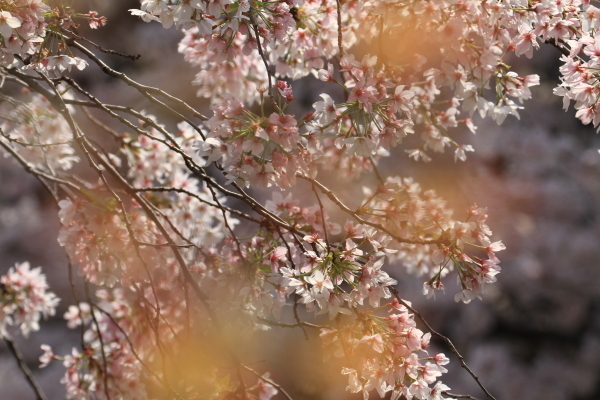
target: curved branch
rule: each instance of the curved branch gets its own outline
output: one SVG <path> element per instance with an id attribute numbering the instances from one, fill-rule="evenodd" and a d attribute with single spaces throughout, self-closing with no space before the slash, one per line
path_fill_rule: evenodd
<path id="1" fill-rule="evenodd" d="M 469 395 L 465 395 L 455 394 L 448 392 L 442 392 L 443 395 L 456 399 L 463 399 L 478 400 L 478 399 L 474 397 Z"/>
<path id="2" fill-rule="evenodd" d="M 65 40 L 68 45 L 74 47 L 84 54 L 102 70 L 106 74 L 110 76 L 121 80 L 131 87 L 137 90 L 154 103 L 169 109 L 171 108 L 150 94 L 151 93 L 161 96 L 183 107 L 193 114 L 193 116 L 203 120 L 208 120 L 208 118 L 200 113 L 184 101 L 158 88 L 141 84 L 133 80 L 126 75 L 111 68 L 102 61 L 92 52 L 89 49 L 77 42 L 75 38 L 70 38 L 64 35 L 54 32 L 48 32 Z"/>
<path id="3" fill-rule="evenodd" d="M 270 320 L 263 318 L 258 318 L 258 320 L 266 324 L 279 327 L 288 328 L 292 328 L 301 327 L 303 326 L 312 328 L 317 329 L 329 329 L 329 327 L 309 323 L 302 321 L 298 323 L 294 324 L 288 324 Z"/>
<path id="4" fill-rule="evenodd" d="M 479 378 L 468 366 L 464 360 L 464 358 L 458 351 L 450 339 L 434 330 L 428 323 L 421 314 L 410 305 L 400 298 L 399 293 L 395 288 L 389 287 L 392 293 L 399 303 L 403 305 L 415 315 L 417 316 L 419 320 L 423 323 L 431 334 L 443 340 L 458 359 L 460 363 L 462 368 L 466 370 L 471 376 L 489 399 L 496 400 L 484 386 L 481 382 Z"/>
<path id="5" fill-rule="evenodd" d="M 20 351 L 14 342 L 10 339 L 4 336 L 3 338 L 9 349 L 9 350 L 17 362 L 19 367 L 25 376 L 28 383 L 34 391 L 36 396 L 36 400 L 48 400 L 46 396 L 41 388 L 33 376 L 32 372 L 26 364 L 22 355 Z"/>
<path id="6" fill-rule="evenodd" d="M 343 211 L 353 217 L 354 219 L 362 224 L 370 226 L 377 229 L 391 237 L 395 240 L 401 243 L 416 244 L 424 245 L 431 244 L 443 244 L 443 240 L 439 239 L 432 240 L 410 239 L 402 238 L 394 234 L 379 224 L 373 223 L 360 217 L 357 212 L 353 211 L 342 202 L 332 191 L 316 180 L 301 174 L 296 174 L 296 177 L 307 181 L 318 187 L 321 191 Z"/>

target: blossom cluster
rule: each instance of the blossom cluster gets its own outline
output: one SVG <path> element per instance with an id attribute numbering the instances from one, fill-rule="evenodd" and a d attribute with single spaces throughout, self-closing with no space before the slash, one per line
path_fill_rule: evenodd
<path id="1" fill-rule="evenodd" d="M 381 2 L 344 2 L 339 11 L 343 29 L 337 31 L 335 2 L 294 2 L 291 24 L 279 24 L 263 17 L 260 3 L 250 2 L 250 8 L 234 2 L 220 12 L 230 17 L 209 29 L 195 28 L 188 30 L 179 48 L 189 62 L 202 67 L 197 79 L 202 96 L 214 98 L 227 94 L 249 103 L 260 100 L 267 86 L 267 70 L 273 65 L 273 78 L 297 80 L 311 72 L 322 80 L 344 86 L 347 102 L 337 105 L 327 97 L 319 108 L 328 107 L 330 111 L 321 116 L 319 128 L 338 136 L 337 146 L 345 146 L 348 157 L 379 154 L 401 142 L 407 133 L 412 133 L 414 124 L 421 125 L 423 145 L 406 151 L 412 158 L 430 160 L 426 150 L 441 152 L 448 146 L 454 147 L 457 159 L 464 160 L 471 146 L 458 144 L 449 135 L 449 130 L 463 124 L 474 132 L 476 128 L 470 118 L 476 111 L 482 116 L 488 115 L 500 124 L 510 114 L 518 116 L 519 103 L 531 97 L 530 87 L 540 83 L 536 74 L 521 78 L 502 61 L 508 53 L 527 54 L 537 45 L 535 37 L 524 45 L 520 35 L 527 25 L 520 14 L 513 13 L 514 4 L 497 4 L 493 1 L 454 4 L 443 1 L 403 2 L 393 0 Z M 378 48 L 379 57 L 366 57 L 359 64 L 350 54 L 340 61 L 342 81 L 336 80 L 332 66 L 324 69 L 325 61 L 339 55 L 338 39 L 343 37 L 343 47 L 348 49 L 358 42 L 356 32 L 357 26 L 370 26 L 360 37 Z M 382 42 L 396 35 L 408 41 L 419 35 L 422 46 L 395 51 L 382 48 Z M 154 7 L 152 12 L 164 23 L 166 16 L 178 14 L 167 10 L 185 6 L 162 3 L 163 7 Z M 493 103 L 485 98 L 492 81 L 497 101 Z M 224 60 L 228 74 L 217 76 Z M 205 3 L 198 1 L 195 15 L 199 15 Z M 263 57 L 256 51 L 257 41 L 263 46 Z M 491 13 L 499 16 L 491 19 L 479 17 Z M 152 2 L 143 1 L 142 10 Z M 253 28 L 261 33 L 253 38 Z M 264 71 L 253 70 L 252 65 Z M 440 91 L 445 86 L 451 90 Z"/>
<path id="2" fill-rule="evenodd" d="M 219 213 L 209 212 L 209 204 L 225 204 L 226 198 L 219 194 L 212 194 L 206 186 L 200 186 L 185 162 L 196 157 L 195 145 L 201 138 L 200 133 L 185 123 L 180 123 L 174 141 L 180 153 L 176 153 L 165 143 L 164 126 L 147 127 L 147 134 L 139 134 L 136 138 L 126 137 L 121 152 L 125 157 L 129 166 L 128 174 L 134 188 L 146 193 L 151 202 L 160 208 L 165 219 L 170 221 L 169 225 L 175 232 L 179 242 L 210 248 L 220 243 L 225 236 L 226 227 L 223 214 Z M 235 227 L 239 221 L 226 212 L 227 222 L 230 227 Z M 152 191 L 159 187 L 172 188 L 170 191 Z M 182 250 L 184 254 L 190 253 Z"/>
<path id="3" fill-rule="evenodd" d="M 193 8 L 194 22 L 180 18 L 179 13 L 184 4 L 168 6 L 164 1 L 160 7 L 149 6 L 149 2 L 142 2 L 142 11 L 152 11 L 164 24 L 171 17 L 186 30 L 189 26 L 178 49 L 192 65 L 202 67 L 194 83 L 200 85 L 199 95 L 210 98 L 230 94 L 249 104 L 259 101 L 261 89 L 267 89 L 267 62 L 274 66 L 274 77 L 296 79 L 307 76 L 315 69 L 323 68 L 325 60 L 338 55 L 338 24 L 335 1 L 323 1 L 261 2 L 218 3 L 223 7 L 218 9 L 214 1 L 207 4 L 199 1 L 187 6 Z M 344 6 L 344 11 L 341 28 L 344 33 L 344 46 L 351 46 L 356 40 L 357 22 L 351 17 L 353 5 L 349 3 Z M 226 16 L 226 20 L 220 20 L 221 13 Z M 141 10 L 132 10 L 136 15 Z"/>
<path id="4" fill-rule="evenodd" d="M 297 173 L 304 173 L 313 177 L 316 172 L 314 157 L 310 151 L 299 146 L 301 139 L 297 120 L 291 115 L 273 113 L 268 117 L 257 115 L 246 109 L 239 100 L 227 95 L 223 102 L 213 107 L 214 116 L 206 123 L 211 129 L 208 139 L 195 142 L 199 157 L 205 157 L 204 165 L 220 160 L 222 165 L 226 167 L 230 181 L 239 181 L 245 185 L 253 185 L 263 189 L 275 184 L 284 189 L 295 185 Z M 281 87 L 287 88 L 285 82 L 281 81 Z"/>
<path id="5" fill-rule="evenodd" d="M 395 300 L 386 306 L 391 314 L 385 317 L 369 314 L 362 315 L 354 324 L 340 330 L 323 330 L 321 336 L 328 355 L 332 353 L 337 357 L 342 357 L 350 363 L 348 367 L 343 367 L 342 374 L 348 375 L 348 390 L 353 393 L 363 392 L 364 398 L 368 398 L 370 391 L 376 390 L 382 399 L 388 392 L 392 392 L 391 398 L 396 400 L 400 398 L 426 400 L 440 400 L 444 391 L 450 388 L 436 379 L 448 370 L 443 366 L 450 362 L 442 352 L 430 357 L 427 353 L 431 334 L 422 332 L 417 326 L 413 316 L 405 306 Z M 418 356 L 423 352 L 428 356 Z M 433 387 L 428 386 L 435 383 Z"/>
<path id="6" fill-rule="evenodd" d="M 10 115 L 10 118 L 0 117 L 0 142 L 12 149 L 20 155 L 31 165 L 43 172 L 66 171 L 71 169 L 74 163 L 79 162 L 79 157 L 75 155 L 75 151 L 72 145 L 73 136 L 65 120 L 43 96 L 35 94 L 29 96 L 27 103 L 4 103 L 1 110 L 4 115 Z"/>
<path id="7" fill-rule="evenodd" d="M 560 40 L 560 44 L 556 43 L 565 51 L 561 59 L 563 65 L 559 68 L 561 76 L 561 83 L 554 91 L 555 95 L 563 96 L 564 109 L 568 110 L 571 99 L 575 101 L 576 117 L 586 124 L 592 122 L 595 128 L 600 124 L 600 113 L 597 95 L 600 91 L 597 69 L 600 64 L 599 58 L 600 54 L 598 40 L 598 34 L 600 9 L 590 4 L 584 4 L 583 9 L 571 7 L 567 8 L 561 8 L 555 5 L 550 5 L 545 9 L 535 12 L 553 17 L 554 26 L 551 25 L 545 34 L 549 40 Z M 563 32 L 558 32 L 556 26 L 562 27 Z"/>
<path id="8" fill-rule="evenodd" d="M 66 370 L 61 382 L 65 385 L 68 398 L 81 400 L 88 399 L 91 395 L 117 399 L 129 399 L 134 400 L 146 398 L 144 385 L 139 378 L 142 367 L 135 356 L 136 350 L 131 345 L 119 324 L 125 318 L 130 315 L 129 304 L 123 300 L 121 291 L 116 290 L 112 292 L 104 291 L 98 291 L 97 295 L 98 301 L 93 307 L 86 303 L 70 306 L 65 318 L 68 322 L 69 327 L 85 329 L 83 336 L 85 347 L 80 350 L 73 348 L 72 352 L 62 357 L 55 355 L 49 346 L 42 346 L 44 353 L 40 358 L 42 368 L 54 359 L 61 359 Z M 136 351 L 144 351 L 139 347 Z M 112 379 L 118 376 L 122 379 Z"/>
<path id="9" fill-rule="evenodd" d="M 434 290 L 443 290 L 444 286 L 441 279 L 456 268 L 458 281 L 462 290 L 455 295 L 455 300 L 467 303 L 484 293 L 486 284 L 493 283 L 501 269 L 499 265 L 500 261 L 494 253 L 506 249 L 501 241 L 491 243 L 492 232 L 487 224 L 487 209 L 474 205 L 467 210 L 467 219 L 463 222 L 452 219 L 453 211 L 446 208 L 446 202 L 430 189 L 421 194 L 421 186 L 409 178 L 400 179 L 391 177 L 375 191 L 365 190 L 367 198 L 361 209 L 368 210 L 367 205 L 374 210 L 381 210 L 370 213 L 369 220 L 378 223 L 387 233 L 409 240 L 405 243 L 394 241 L 389 236 L 383 240 L 395 251 L 388 256 L 392 260 L 396 260 L 405 266 L 410 273 L 427 276 L 428 280 L 424 284 L 423 293 L 430 297 L 434 295 Z M 431 244 L 419 244 L 418 239 L 439 239 Z"/>
<path id="10" fill-rule="evenodd" d="M 6 327 L 17 326 L 23 335 L 27 336 L 32 331 L 40 330 L 39 321 L 42 316 L 46 317 L 54 315 L 59 300 L 54 293 L 48 291 L 49 287 L 40 267 L 32 269 L 27 261 L 10 268 L 7 274 L 0 277 L 0 336 L 5 337 L 10 336 Z"/>
<path id="11" fill-rule="evenodd" d="M 0 11 L 0 35 L 2 42 L 2 46 L 0 50 L 0 65 L 5 66 L 10 66 L 14 64 L 16 60 L 15 55 L 19 58 L 24 59 L 28 59 L 38 52 L 41 45 L 44 40 L 46 26 L 44 14 L 51 10 L 49 6 L 42 0 L 20 0 L 11 2 L 4 2 L 2 9 Z"/>
<path id="12" fill-rule="evenodd" d="M 77 13 L 71 8 L 67 6 L 62 6 L 51 8 L 46 0 L 8 0 L 0 3 L 0 67 L 13 67 L 25 70 L 32 69 L 39 71 L 55 71 L 61 73 L 74 67 L 81 70 L 87 66 L 87 62 L 81 58 L 72 54 L 69 50 L 63 33 L 80 27 L 76 20 L 85 19 L 93 30 L 106 25 L 106 18 L 92 11 L 85 14 Z"/>

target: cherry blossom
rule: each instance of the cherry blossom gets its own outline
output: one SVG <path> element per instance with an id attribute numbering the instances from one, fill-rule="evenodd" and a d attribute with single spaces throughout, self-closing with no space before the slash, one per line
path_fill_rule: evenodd
<path id="1" fill-rule="evenodd" d="M 105 51 L 79 37 L 79 20 L 101 30 L 108 21 L 94 11 L 80 12 L 63 4 L 52 8 L 43 0 L 3 1 L 0 19 L 2 83 L 21 86 L 24 94 L 3 97 L 0 144 L 4 152 L 44 183 L 56 201 L 60 226 L 58 238 L 72 268 L 85 281 L 87 298 L 70 307 L 64 316 L 69 327 L 83 330 L 81 345 L 62 356 L 44 344 L 41 365 L 60 359 L 66 370 L 63 379 L 69 398 L 141 399 L 151 397 L 190 397 L 270 399 L 283 391 L 265 371 L 255 372 L 226 343 L 211 339 L 227 330 L 256 331 L 270 327 L 318 327 L 326 358 L 339 357 L 350 392 L 399 399 L 442 400 L 450 389 L 440 381 L 450 360 L 442 353 L 427 353 L 432 334 L 416 323 L 418 315 L 394 288 L 403 271 L 422 278 L 422 294 L 429 298 L 446 289 L 464 304 L 483 297 L 502 271 L 497 253 L 506 248 L 487 225 L 488 209 L 475 205 L 455 216 L 445 200 L 408 177 L 388 176 L 378 168 L 382 158 L 402 156 L 420 162 L 432 161 L 435 153 L 453 152 L 455 161 L 468 162 L 467 154 L 478 150 L 458 136 L 459 130 L 477 131 L 473 115 L 500 123 L 518 116 L 540 82 L 538 75 L 521 75 L 509 65 L 512 55 L 531 58 L 544 42 L 561 51 L 561 83 L 554 91 L 584 124 L 600 125 L 598 72 L 600 11 L 590 3 L 578 0 L 517 1 L 377 0 L 264 2 L 241 0 L 143 0 L 130 14 L 164 29 L 180 29 L 182 38 L 177 50 L 196 71 L 197 96 L 211 99 L 207 116 L 161 89 L 141 84 L 103 63 L 93 51 Z M 26 334 L 39 328 L 39 317 L 53 315 L 57 302 L 40 271 L 23 262 L 1 278 L 0 333 L 5 337 L 13 325 Z M 81 87 L 69 74 L 92 65 L 129 87 L 180 123 L 124 105 L 104 103 Z M 197 377 L 174 373 L 180 359 L 185 359 L 190 334 L 214 345 L 233 362 L 209 360 L 200 385 L 191 384 Z M 115 140 L 106 148 L 80 121 L 82 113 Z M 326 172 L 340 184 L 362 187 L 362 197 L 327 188 L 323 183 Z M 323 316 L 332 324 L 320 327 L 301 320 L 297 308 L 310 317 Z M 111 118 L 108 125 L 94 117 L 92 110 Z M 293 316 L 295 324 L 282 322 Z"/>
<path id="2" fill-rule="evenodd" d="M 39 321 L 42 316 L 46 317 L 54 315 L 59 300 L 53 293 L 48 291 L 48 285 L 40 267 L 32 269 L 28 261 L 11 267 L 6 275 L 0 277 L 1 290 L 0 305 L 0 336 L 10 336 L 7 328 L 11 326 L 18 326 L 22 334 L 26 336 L 32 331 L 36 331 L 40 329 Z"/>

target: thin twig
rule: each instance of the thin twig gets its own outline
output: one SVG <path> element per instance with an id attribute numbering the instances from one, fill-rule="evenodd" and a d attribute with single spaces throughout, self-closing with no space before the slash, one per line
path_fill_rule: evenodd
<path id="1" fill-rule="evenodd" d="M 369 156 L 371 157 L 369 158 L 375 174 L 380 184 L 384 186 L 385 182 L 375 162 L 375 160 L 373 156 Z"/>
<path id="2" fill-rule="evenodd" d="M 337 29 L 338 37 L 338 48 L 340 60 L 344 55 L 343 42 L 342 24 L 341 7 L 341 2 L 340 0 L 336 0 L 337 10 L 337 19 L 338 31 Z"/>
<path id="3" fill-rule="evenodd" d="M 258 25 L 254 16 L 251 9 L 249 13 L 250 19 L 256 38 L 258 51 L 261 58 L 265 66 L 266 71 L 268 76 L 269 96 L 274 106 L 277 110 L 281 112 L 280 108 L 275 100 L 273 86 L 273 77 L 266 57 L 263 50 L 258 29 Z"/>
<path id="4" fill-rule="evenodd" d="M 358 213 L 352 210 L 343 203 L 332 191 L 316 180 L 301 174 L 296 174 L 297 177 L 305 180 L 315 185 L 331 200 L 343 211 L 350 215 L 362 224 L 371 226 L 383 232 L 391 237 L 395 240 L 401 243 L 418 244 L 424 245 L 427 244 L 443 244 L 441 239 L 428 240 L 418 239 L 408 239 L 402 238 L 394 234 L 381 225 L 366 220 L 359 216 Z"/>
<path id="5" fill-rule="evenodd" d="M 309 339 L 308 335 L 305 328 L 300 319 L 297 310 L 298 306 L 298 302 L 296 299 L 297 295 L 296 295 L 294 300 L 293 311 L 294 317 L 297 322 L 297 325 L 300 326 L 303 332 L 306 341 L 310 340 Z"/>
<path id="6" fill-rule="evenodd" d="M 323 227 L 323 232 L 325 240 L 328 253 L 331 252 L 331 246 L 329 242 L 327 228 L 325 219 L 324 208 L 315 186 L 315 182 L 312 182 L 312 189 L 318 202 L 321 216 L 321 220 Z"/>
<path id="7" fill-rule="evenodd" d="M 101 353 L 103 368 L 102 372 L 103 384 L 104 387 L 103 390 L 106 397 L 109 400 L 111 399 L 108 386 L 108 376 L 107 359 L 104 342 L 103 335 L 100 329 L 100 327 L 94 312 L 92 308 L 90 315 L 92 319 L 97 335 L 98 339 L 100 343 Z M 87 282 L 84 282 L 84 287 L 87 300 L 89 304 L 93 305 L 93 303 L 90 296 Z"/>
<path id="8" fill-rule="evenodd" d="M 258 317 L 260 318 L 257 319 L 266 324 L 279 327 L 288 328 L 295 328 L 303 326 L 318 329 L 329 329 L 329 327 L 325 326 L 318 325 L 302 321 L 298 323 L 294 324 L 288 324 L 270 320 L 263 318 Z"/>
<path id="9" fill-rule="evenodd" d="M 443 395 L 456 399 L 463 399 L 478 400 L 478 399 L 472 396 L 468 395 L 463 395 L 455 394 L 448 392 L 442 392 Z"/>
<path id="10" fill-rule="evenodd" d="M 43 185 L 47 187 L 51 194 L 56 198 L 56 195 L 52 189 L 48 187 L 46 182 L 42 178 L 46 179 L 50 181 L 64 185 L 81 192 L 81 189 L 76 185 L 70 182 L 48 174 L 44 172 L 37 169 L 30 164 L 13 149 L 4 142 L 0 141 L 0 146 L 1 146 L 14 157 L 17 162 L 24 168 L 26 172 L 30 173 L 36 177 Z"/>
<path id="11" fill-rule="evenodd" d="M 242 367 L 256 376 L 261 380 L 271 385 L 277 389 L 289 400 L 293 400 L 293 399 L 283 388 L 283 387 L 271 380 L 261 375 L 257 372 L 249 367 L 245 365 Z"/>
<path id="12" fill-rule="evenodd" d="M 222 208 L 227 211 L 231 213 L 258 224 L 261 224 L 261 221 L 242 212 L 238 210 L 222 205 L 218 205 L 202 198 L 198 195 L 185 189 L 172 187 L 158 187 L 156 188 L 150 187 L 146 188 L 135 188 L 134 190 L 138 192 L 174 192 L 188 195 L 195 198 L 201 202 L 215 208 Z"/>
<path id="13" fill-rule="evenodd" d="M 49 32 L 49 34 L 53 34 L 66 41 L 68 45 L 76 48 L 84 54 L 100 68 L 106 74 L 121 80 L 138 91 L 146 96 L 149 100 L 165 107 L 165 108 L 169 108 L 149 93 L 153 93 L 161 96 L 183 107 L 192 113 L 196 117 L 202 120 L 207 120 L 209 119 L 197 111 L 184 101 L 167 93 L 161 89 L 141 84 L 129 78 L 126 74 L 117 71 L 109 67 L 87 48 L 74 40 L 74 39 L 56 32 Z"/>
<path id="14" fill-rule="evenodd" d="M 142 366 L 144 368 L 160 383 L 168 389 L 180 399 L 183 399 L 183 397 L 173 390 L 172 387 L 159 376 L 144 362 L 136 351 L 135 348 L 128 335 L 109 312 L 104 310 L 96 304 L 92 304 L 92 306 L 108 317 L 123 335 L 129 346 L 132 353 L 137 360 Z"/>
<path id="15" fill-rule="evenodd" d="M 9 350 L 17 362 L 19 367 L 25 376 L 28 383 L 34 391 L 36 396 L 36 400 L 48 400 L 46 396 L 41 388 L 33 376 L 32 372 L 26 364 L 24 360 L 23 356 L 17 346 L 12 340 L 8 338 L 3 336 L 3 338 L 9 349 Z"/>
<path id="16" fill-rule="evenodd" d="M 295 235 L 302 237 L 305 235 L 268 210 L 257 201 L 249 195 L 234 182 L 232 184 L 239 193 L 234 192 L 224 188 L 211 178 L 180 148 L 175 139 L 163 128 L 158 125 L 153 121 L 128 107 L 109 105 L 105 105 L 90 94 L 84 91 L 76 85 L 74 87 L 90 98 L 94 102 L 86 102 L 77 100 L 61 99 L 58 101 L 57 96 L 43 87 L 33 78 L 14 69 L 7 69 L 8 72 L 17 76 L 32 90 L 46 97 L 52 104 L 63 103 L 103 109 L 111 115 L 140 134 L 144 135 L 165 145 L 171 150 L 181 155 L 190 171 L 226 196 L 236 198 L 243 201 L 255 212 L 269 220 L 271 223 L 282 228 Z M 116 110 L 129 113 L 144 121 L 162 133 L 168 140 L 163 140 L 149 134 L 125 119 L 110 110 Z M 72 83 L 67 78 L 66 83 Z M 124 180 L 121 176 L 119 180 Z"/>
<path id="17" fill-rule="evenodd" d="M 68 33 L 78 40 L 83 41 L 93 46 L 103 53 L 114 55 L 129 59 L 133 61 L 137 61 L 141 56 L 141 54 L 133 55 L 129 55 L 120 53 L 114 50 L 104 48 L 84 37 L 77 35 L 73 31 L 65 29 Z"/>
<path id="18" fill-rule="evenodd" d="M 436 336 L 445 342 L 452 352 L 458 358 L 462 368 L 466 370 L 476 382 L 486 395 L 489 399 L 496 400 L 484 386 L 481 382 L 477 375 L 469 368 L 464 360 L 464 358 L 458 351 L 450 339 L 434 330 L 427 322 L 421 314 L 399 296 L 399 292 L 394 288 L 390 287 L 390 289 L 394 296 L 397 300 L 414 314 L 425 325 L 428 330 L 432 335 Z"/>

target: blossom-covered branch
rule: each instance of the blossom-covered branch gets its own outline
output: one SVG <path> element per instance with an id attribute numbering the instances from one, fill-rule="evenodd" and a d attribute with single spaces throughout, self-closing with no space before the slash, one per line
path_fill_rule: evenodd
<path id="1" fill-rule="evenodd" d="M 237 353 L 239 331 L 298 327 L 319 329 L 325 356 L 340 358 L 350 392 L 419 400 L 474 397 L 454 394 L 439 380 L 450 360 L 443 354 L 428 354 L 430 335 L 443 339 L 488 398 L 494 399 L 448 338 L 436 332 L 394 287 L 403 274 L 392 266 L 401 264 L 407 273 L 424 276 L 423 292 L 428 298 L 445 289 L 449 274 L 459 282 L 455 300 L 467 303 L 484 295 L 500 271 L 497 253 L 505 248 L 487 226 L 487 208 L 472 205 L 460 220 L 437 193 L 377 165 L 384 157 L 405 155 L 417 161 L 430 161 L 433 154 L 453 149 L 455 160 L 465 161 L 473 146 L 458 141 L 460 127 L 475 133 L 474 114 L 502 123 L 508 115 L 516 116 L 540 79 L 537 75 L 519 76 L 507 63 L 510 55 L 531 57 L 542 41 L 562 49 L 561 85 L 554 92 L 565 99 L 565 109 L 573 99 L 579 120 L 599 125 L 596 34 L 600 11 L 587 1 L 309 0 L 263 1 L 247 0 L 144 0 L 130 14 L 184 31 L 178 50 L 197 72 L 198 96 L 211 99 L 209 112 L 162 89 L 140 83 L 104 62 L 97 52 L 119 56 L 132 64 L 139 58 L 111 50 L 84 37 L 79 30 L 82 21 L 99 30 L 108 22 L 94 11 L 84 13 L 63 4 L 52 8 L 43 0 L 0 0 L 0 65 L 2 78 L 0 148 L 47 187 L 56 200 L 61 225 L 58 240 L 85 283 L 86 299 L 71 306 L 65 316 L 70 327 L 83 329 L 80 347 L 61 357 L 45 346 L 42 364 L 61 359 L 66 370 L 63 380 L 70 398 L 126 399 L 165 398 L 293 398 L 288 391 Z M 58 299 L 49 292 L 40 270 L 21 263 L 1 279 L 0 334 L 6 338 L 15 326 L 24 334 L 39 328 L 39 317 L 53 315 Z M 107 76 L 135 91 L 143 103 L 162 111 L 157 117 L 116 99 L 105 102 L 70 74 L 73 68 Z M 352 182 L 373 171 L 377 182 L 350 196 L 326 181 Z M 312 109 L 303 109 L 293 101 L 303 90 L 300 78 L 316 80 Z M 328 318 L 331 323 L 309 322 L 310 318 Z M 420 331 L 417 321 L 430 331 Z"/>

